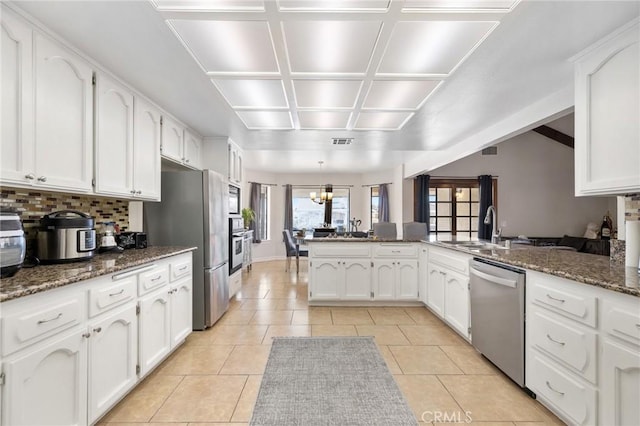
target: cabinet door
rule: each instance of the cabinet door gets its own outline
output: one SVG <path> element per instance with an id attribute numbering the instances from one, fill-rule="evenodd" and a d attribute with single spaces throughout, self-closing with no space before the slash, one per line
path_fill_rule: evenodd
<path id="1" fill-rule="evenodd" d="M 401 300 L 407 300 L 418 301 L 419 272 L 418 269 L 418 261 L 414 260 L 402 260 L 396 262 L 396 284 L 395 288 L 396 292 L 396 299 Z"/>
<path id="2" fill-rule="evenodd" d="M 62 425 L 87 425 L 87 343 L 82 331 L 77 331 L 59 339 L 51 339 L 52 342 L 38 350 L 10 360 L 4 360 L 4 370 L 6 374 L 6 381 L 3 393 L 3 425 L 24 426 L 51 424 Z"/>
<path id="3" fill-rule="evenodd" d="M 161 150 L 162 156 L 178 162 L 182 163 L 184 156 L 183 150 L 184 132 L 184 128 L 171 118 L 164 116 L 162 119 L 162 131 Z"/>
<path id="4" fill-rule="evenodd" d="M 633 349 L 614 342 L 609 339 L 604 339 L 602 349 L 601 376 L 602 380 L 601 389 L 601 424 L 613 425 L 634 426 L 640 424 L 640 376 L 640 353 L 637 347 Z"/>
<path id="5" fill-rule="evenodd" d="M 238 183 L 242 183 L 243 175 L 243 165 L 242 152 L 238 150 L 237 155 L 237 162 L 236 175 Z"/>
<path id="6" fill-rule="evenodd" d="M 577 61 L 576 65 L 575 146 L 576 195 L 603 194 L 622 194 L 640 191 L 640 119 L 640 98 L 638 94 L 640 90 L 640 57 L 639 26 L 637 23 L 629 29 L 618 36 L 610 40 Z"/>
<path id="7" fill-rule="evenodd" d="M 1 45 L 1 80 L 2 93 L 1 116 L 1 125 L 0 177 L 4 183 L 30 184 L 35 180 L 33 158 L 33 128 L 29 125 L 33 112 L 32 93 L 32 32 L 30 28 L 16 17 L 7 9 L 3 9 L 0 17 Z"/>
<path id="8" fill-rule="evenodd" d="M 428 293 L 427 285 L 428 281 L 428 250 L 424 243 L 420 249 L 419 258 L 419 283 L 418 287 L 419 293 L 419 301 L 426 305 L 427 301 Z"/>
<path id="9" fill-rule="evenodd" d="M 338 259 L 312 259 L 310 286 L 310 299 L 317 300 L 335 300 L 339 298 L 339 290 L 342 286 L 344 282 L 344 270 Z"/>
<path id="10" fill-rule="evenodd" d="M 36 184 L 48 187 L 88 192 L 92 189 L 93 169 L 92 165 L 93 155 L 93 110 L 92 69 L 79 57 L 41 35 L 35 34 L 35 162 Z"/>
<path id="11" fill-rule="evenodd" d="M 342 263 L 344 270 L 344 288 L 342 298 L 352 300 L 371 300 L 371 261 L 367 259 L 365 260 L 359 260 L 343 261 Z"/>
<path id="12" fill-rule="evenodd" d="M 463 275 L 447 271 L 445 279 L 444 318 L 460 333 L 464 336 L 469 337 L 469 318 L 470 314 L 469 295 L 469 278 Z"/>
<path id="13" fill-rule="evenodd" d="M 182 342 L 193 330 L 192 321 L 192 308 L 193 304 L 192 285 L 192 279 L 190 276 L 176 283 L 171 286 L 171 347 L 173 348 Z"/>
<path id="14" fill-rule="evenodd" d="M 428 295 L 427 300 L 427 304 L 433 311 L 435 313 L 441 317 L 444 317 L 445 282 L 445 273 L 438 267 L 428 262 L 428 276 L 427 291 Z"/>
<path id="15" fill-rule="evenodd" d="M 170 303 L 168 291 L 163 289 L 140 300 L 139 304 L 140 308 L 139 321 L 139 354 L 140 376 L 145 375 L 169 353 L 171 348 L 170 330 Z"/>
<path id="16" fill-rule="evenodd" d="M 374 300 L 391 300 L 395 299 L 396 273 L 396 261 L 380 260 L 376 259 L 374 262 L 373 273 L 373 284 Z"/>
<path id="17" fill-rule="evenodd" d="M 137 381 L 136 369 L 137 361 L 137 321 L 135 304 L 131 303 L 127 307 L 91 324 L 89 330 L 91 337 L 89 341 L 89 423 L 93 423 L 124 395 Z"/>
<path id="18" fill-rule="evenodd" d="M 133 94 L 116 82 L 105 76 L 98 74 L 96 78 L 95 145 L 95 192 L 101 194 L 129 196 L 134 195 L 133 178 Z"/>
<path id="19" fill-rule="evenodd" d="M 188 130 L 185 130 L 184 139 L 184 163 L 189 166 L 197 169 L 201 169 L 201 160 L 202 140 L 197 136 Z"/>
<path id="20" fill-rule="evenodd" d="M 153 200 L 160 200 L 161 163 L 160 153 L 161 127 L 160 121 L 161 115 L 157 109 L 147 102 L 139 98 L 134 98 L 134 133 L 133 156 L 134 160 L 133 171 L 133 187 L 137 197 Z"/>

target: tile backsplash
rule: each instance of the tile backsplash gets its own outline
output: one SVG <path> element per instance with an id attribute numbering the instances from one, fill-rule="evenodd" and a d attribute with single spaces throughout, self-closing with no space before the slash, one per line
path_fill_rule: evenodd
<path id="1" fill-rule="evenodd" d="M 625 220 L 640 220 L 640 194 L 633 194 L 625 197 Z"/>
<path id="2" fill-rule="evenodd" d="M 0 192 L 0 206 L 14 208 L 20 215 L 26 232 L 28 249 L 32 249 L 35 240 L 40 218 L 46 214 L 56 211 L 65 210 L 74 210 L 89 214 L 95 218 L 96 228 L 100 233 L 99 223 L 105 221 L 112 221 L 117 223 L 123 232 L 129 225 L 129 202 L 125 200 L 98 197 L 89 195 L 66 194 L 27 189 L 1 187 Z"/>

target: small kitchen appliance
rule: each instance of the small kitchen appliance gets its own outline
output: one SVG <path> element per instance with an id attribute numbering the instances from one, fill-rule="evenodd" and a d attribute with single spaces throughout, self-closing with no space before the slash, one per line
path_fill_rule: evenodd
<path id="1" fill-rule="evenodd" d="M 0 210 L 0 278 L 7 278 L 13 276 L 21 267 L 25 258 L 26 246 L 26 241 L 22 223 L 19 216 L 16 212 L 9 210 Z"/>
<path id="2" fill-rule="evenodd" d="M 87 214 L 81 212 L 69 210 L 64 210 L 51 213 L 42 217 L 40 221 L 40 227 L 37 234 L 37 256 L 41 263 L 63 263 L 90 259 L 94 256 L 96 247 L 96 232 L 94 228 L 94 218 Z"/>
<path id="3" fill-rule="evenodd" d="M 124 249 L 143 249 L 147 247 L 147 238 L 146 233 L 142 232 L 122 232 L 116 235 L 117 244 Z"/>
<path id="4" fill-rule="evenodd" d="M 116 244 L 115 227 L 115 222 L 111 221 L 106 221 L 101 223 L 102 226 L 101 233 L 99 252 L 102 253 L 112 251 L 121 251 L 124 249 Z"/>

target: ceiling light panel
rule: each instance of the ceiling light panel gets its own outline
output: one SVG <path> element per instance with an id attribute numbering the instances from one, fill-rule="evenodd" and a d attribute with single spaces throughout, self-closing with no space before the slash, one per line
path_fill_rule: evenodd
<path id="1" fill-rule="evenodd" d="M 371 21 L 286 21 L 282 24 L 286 43 L 291 72 L 296 73 L 341 74 L 365 74 L 381 27 L 381 22 Z"/>
<path id="2" fill-rule="evenodd" d="M 403 10 L 411 11 L 422 10 L 500 10 L 509 11 L 517 2 L 517 0 L 405 0 L 403 7 Z"/>
<path id="3" fill-rule="evenodd" d="M 169 20 L 169 24 L 181 40 L 207 73 L 218 74 L 278 74 L 279 70 L 268 23 L 263 21 L 213 21 L 191 20 Z"/>
<path id="4" fill-rule="evenodd" d="M 294 80 L 293 82 L 297 106 L 301 108 L 353 108 L 355 104 L 362 85 L 362 81 L 344 80 Z"/>
<path id="5" fill-rule="evenodd" d="M 298 115 L 301 129 L 345 129 L 348 123 L 351 113 L 347 112 L 319 111 L 299 111 Z"/>
<path id="6" fill-rule="evenodd" d="M 496 22 L 432 21 L 418 22 L 397 22 L 386 48 L 383 59 L 377 72 L 381 74 L 441 75 L 447 75 L 486 37 L 497 24 Z"/>
<path id="7" fill-rule="evenodd" d="M 278 5 L 281 11 L 293 10 L 300 11 L 343 11 L 347 10 L 356 11 L 386 11 L 389 5 L 389 0 L 324 0 L 320 1 L 316 0 L 278 0 Z"/>
<path id="8" fill-rule="evenodd" d="M 264 11 L 264 0 L 152 0 L 151 3 L 155 6 L 157 10 L 168 11 Z"/>
<path id="9" fill-rule="evenodd" d="M 248 129 L 254 129 L 258 130 L 263 129 L 293 129 L 290 112 L 264 111 L 235 111 Z"/>
<path id="10" fill-rule="evenodd" d="M 415 109 L 419 108 L 428 95 L 440 84 L 440 81 L 431 81 L 427 80 L 417 81 L 373 81 L 362 108 L 369 109 Z"/>
<path id="11" fill-rule="evenodd" d="M 399 129 L 410 119 L 413 114 L 412 112 L 361 112 L 358 117 L 354 130 L 395 130 Z"/>
<path id="12" fill-rule="evenodd" d="M 233 108 L 288 108 L 288 104 L 285 93 L 282 80 L 257 80 L 235 79 L 219 79 L 217 80 L 212 80 L 217 88 Z"/>

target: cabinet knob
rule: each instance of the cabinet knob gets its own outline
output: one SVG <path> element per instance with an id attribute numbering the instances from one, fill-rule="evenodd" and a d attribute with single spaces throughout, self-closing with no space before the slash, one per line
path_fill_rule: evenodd
<path id="1" fill-rule="evenodd" d="M 102 329 L 101 327 L 96 327 L 98 328 L 94 328 L 93 331 L 97 333 L 99 333 L 103 330 Z"/>
<path id="2" fill-rule="evenodd" d="M 191 161 L 189 159 L 185 159 L 186 163 L 189 163 Z"/>
<path id="3" fill-rule="evenodd" d="M 33 180 L 35 179 L 35 175 L 31 173 L 30 173 L 26 175 L 25 174 L 25 178 L 29 180 Z"/>
<path id="4" fill-rule="evenodd" d="M 82 336 L 84 338 L 90 338 L 91 336 L 91 334 L 89 333 L 83 333 Z"/>
<path id="5" fill-rule="evenodd" d="M 47 180 L 46 176 L 41 176 L 36 179 L 41 182 L 46 182 Z"/>
<path id="6" fill-rule="evenodd" d="M 131 194 L 135 194 L 135 190 L 131 190 L 130 192 Z"/>
<path id="7" fill-rule="evenodd" d="M 134 192 L 136 193 L 134 194 L 140 195 L 142 192 L 140 190 L 138 190 Z"/>

